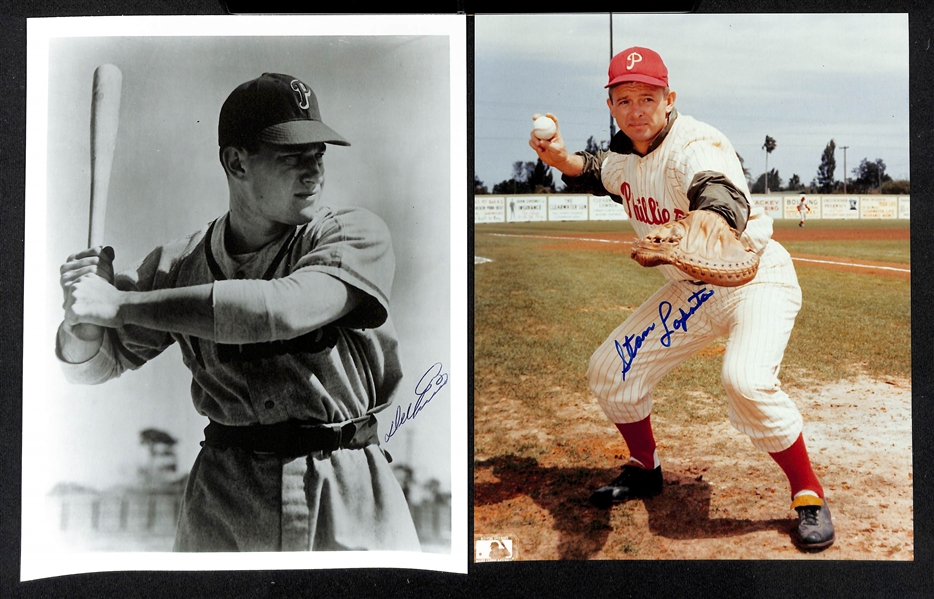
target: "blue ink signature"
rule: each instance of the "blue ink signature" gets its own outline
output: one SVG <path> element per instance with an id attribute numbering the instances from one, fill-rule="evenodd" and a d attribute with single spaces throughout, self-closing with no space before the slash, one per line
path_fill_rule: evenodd
<path id="1" fill-rule="evenodd" d="M 442 371 L 442 363 L 438 362 L 431 366 L 427 372 L 420 379 L 414 390 L 418 398 L 414 403 L 410 402 L 404 413 L 401 406 L 397 406 L 395 417 L 390 426 L 389 432 L 385 436 L 386 443 L 399 429 L 405 422 L 416 417 L 427 405 L 448 381 L 448 374 Z"/>
<path id="2" fill-rule="evenodd" d="M 714 295 L 714 291 L 703 288 L 692 294 L 688 299 L 693 303 L 687 314 L 683 308 L 679 308 L 680 316 L 675 318 L 672 324 L 674 330 L 681 330 L 685 332 L 688 330 L 687 321 L 705 301 Z M 659 304 L 659 313 L 665 332 L 659 339 L 664 347 L 670 347 L 672 331 L 668 326 L 667 320 L 671 312 L 671 303 L 664 301 Z M 667 306 L 667 310 L 662 309 Z"/>
<path id="3" fill-rule="evenodd" d="M 665 347 L 670 347 L 673 331 L 680 330 L 686 332 L 688 328 L 688 320 L 715 292 L 702 287 L 687 298 L 691 303 L 687 312 L 683 308 L 679 308 L 679 315 L 672 321 L 670 329 L 668 322 L 672 309 L 672 303 L 665 301 L 660 302 L 658 309 L 659 315 L 665 331 L 660 338 L 661 344 Z M 616 350 L 622 361 L 622 377 L 625 382 L 627 372 L 631 369 L 633 362 L 639 351 L 645 344 L 650 332 L 655 329 L 657 323 L 653 322 L 638 335 L 626 335 L 622 344 L 618 340 L 614 341 Z"/>
<path id="4" fill-rule="evenodd" d="M 622 372 L 623 380 L 625 381 L 626 374 L 630 369 L 633 361 L 648 335 L 655 327 L 655 323 L 651 323 L 639 336 L 627 335 L 624 340 L 625 349 L 618 341 L 615 341 L 616 350 L 622 360 L 623 364 Z M 625 356 L 623 352 L 624 348 L 626 352 Z M 632 343 L 634 340 L 634 346 Z"/>

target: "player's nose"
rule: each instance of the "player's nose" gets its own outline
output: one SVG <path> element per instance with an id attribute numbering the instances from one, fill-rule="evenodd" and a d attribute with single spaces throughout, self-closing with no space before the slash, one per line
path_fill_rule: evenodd
<path id="1" fill-rule="evenodd" d="M 303 182 L 308 182 L 319 183 L 323 177 L 324 169 L 323 161 L 315 157 L 311 157 L 302 162 L 301 178 Z"/>

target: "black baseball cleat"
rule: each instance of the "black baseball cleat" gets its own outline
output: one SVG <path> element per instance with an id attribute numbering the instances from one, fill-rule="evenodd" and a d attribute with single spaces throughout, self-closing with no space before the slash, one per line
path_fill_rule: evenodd
<path id="1" fill-rule="evenodd" d="M 803 495 L 794 500 L 792 507 L 798 512 L 798 521 L 793 533 L 795 543 L 800 549 L 808 551 L 821 550 L 831 545 L 835 540 L 835 533 L 830 510 L 825 500 L 809 495 Z"/>
<path id="2" fill-rule="evenodd" d="M 663 478 L 660 465 L 651 471 L 637 466 L 627 464 L 622 467 L 622 473 L 615 479 L 607 485 L 600 488 L 591 495 L 590 502 L 599 507 L 609 507 L 614 504 L 624 502 L 630 499 L 656 496 L 661 493 L 663 485 Z"/>

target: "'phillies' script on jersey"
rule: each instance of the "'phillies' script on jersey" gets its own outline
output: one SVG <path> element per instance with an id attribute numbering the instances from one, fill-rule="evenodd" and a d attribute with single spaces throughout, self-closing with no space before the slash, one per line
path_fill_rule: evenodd
<path id="1" fill-rule="evenodd" d="M 624 182 L 621 187 L 621 193 L 625 203 L 626 210 L 630 217 L 647 224 L 654 225 L 659 225 L 667 223 L 671 221 L 671 212 L 666 208 L 659 208 L 658 202 L 652 197 L 647 198 L 645 197 L 633 198 L 631 188 L 629 182 Z M 674 209 L 674 216 L 675 220 L 679 220 L 687 214 L 679 209 Z"/>

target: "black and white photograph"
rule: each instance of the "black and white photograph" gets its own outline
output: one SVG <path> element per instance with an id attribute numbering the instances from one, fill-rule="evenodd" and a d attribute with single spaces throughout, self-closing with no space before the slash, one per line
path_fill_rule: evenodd
<path id="1" fill-rule="evenodd" d="M 464 15 L 385 16 L 55 18 L 27 20 L 27 148 L 23 366 L 22 580 L 98 571 L 398 567 L 467 573 L 466 188 L 466 32 Z"/>

